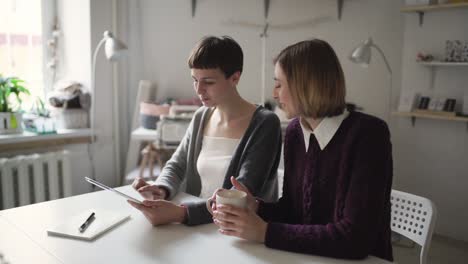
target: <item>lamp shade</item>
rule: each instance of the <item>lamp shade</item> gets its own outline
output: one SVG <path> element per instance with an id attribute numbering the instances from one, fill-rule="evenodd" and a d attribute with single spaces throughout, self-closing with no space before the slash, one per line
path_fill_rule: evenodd
<path id="1" fill-rule="evenodd" d="M 349 57 L 351 61 L 364 67 L 368 67 L 369 64 L 371 59 L 371 48 L 373 44 L 372 39 L 370 38 L 363 42 L 352 51 Z"/>
<path id="2" fill-rule="evenodd" d="M 371 57 L 372 56 L 371 49 L 374 48 L 379 52 L 383 59 L 387 68 L 389 75 L 390 86 L 389 90 L 388 101 L 388 120 L 390 120 L 390 115 L 392 108 L 392 70 L 384 53 L 378 45 L 374 44 L 372 38 L 368 38 L 355 48 L 352 51 L 349 57 L 350 61 L 356 64 L 360 65 L 364 67 L 368 67 L 370 63 Z"/>
<path id="3" fill-rule="evenodd" d="M 128 49 L 126 45 L 122 42 L 114 37 L 112 33 L 108 31 L 104 31 L 105 46 L 105 50 L 106 58 L 109 60 L 114 61 L 116 60 Z"/>

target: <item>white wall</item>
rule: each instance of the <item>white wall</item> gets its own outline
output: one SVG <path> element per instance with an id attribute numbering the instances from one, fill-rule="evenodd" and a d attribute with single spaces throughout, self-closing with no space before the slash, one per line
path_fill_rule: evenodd
<path id="1" fill-rule="evenodd" d="M 92 54 L 98 42 L 102 37 L 102 31 L 111 27 L 111 1 L 101 1 L 66 0 L 58 2 L 58 12 L 62 35 L 60 41 L 62 55 L 60 63 L 60 74 L 57 79 L 64 79 L 78 81 L 87 89 L 91 89 L 91 62 Z M 96 83 L 96 99 L 92 102 L 97 104 L 96 121 L 97 141 L 91 149 L 95 149 L 94 156 L 97 179 L 111 185 L 116 185 L 113 158 L 112 125 L 112 77 L 111 66 L 105 59 L 103 50 L 101 50 L 97 60 Z M 91 169 L 89 160 L 87 156 L 87 146 L 86 145 L 68 147 L 77 154 L 72 161 L 73 179 L 73 194 L 79 194 L 91 190 L 90 185 L 84 181 L 84 176 L 90 176 Z"/>
<path id="2" fill-rule="evenodd" d="M 181 0 L 163 1 L 140 0 L 136 1 L 121 1 L 121 16 L 119 22 L 123 24 L 125 39 L 130 48 L 128 57 L 127 76 L 121 80 L 128 89 L 125 94 L 128 106 L 127 119 L 131 119 L 138 79 L 148 79 L 157 83 L 159 98 L 172 97 L 189 97 L 194 96 L 190 74 L 186 61 L 191 49 L 200 38 L 206 35 L 230 35 L 240 43 L 244 52 L 244 72 L 238 88 L 242 95 L 253 102 L 260 102 L 261 72 L 261 29 L 247 28 L 228 24 L 228 20 L 243 21 L 255 24 L 264 24 L 263 1 L 238 0 L 240 1 L 214 0 L 198 1 L 196 16 L 192 19 L 190 1 Z M 400 73 L 402 38 L 402 16 L 399 11 L 400 1 L 373 0 L 359 0 L 345 1 L 342 20 L 337 20 L 336 1 L 322 0 L 292 0 L 290 1 L 272 1 L 268 21 L 274 25 L 278 25 L 306 21 L 316 17 L 323 16 L 330 18 L 328 22 L 314 26 L 307 25 L 287 30 L 270 30 L 267 45 L 267 93 L 267 98 L 271 98 L 273 71 L 272 59 L 285 47 L 298 41 L 315 37 L 322 38 L 330 42 L 335 49 L 343 65 L 347 80 L 348 90 L 348 101 L 354 102 L 364 107 L 367 112 L 383 118 L 388 118 L 388 96 L 389 88 L 388 75 L 382 59 L 378 54 L 374 55 L 371 67 L 364 69 L 350 63 L 347 58 L 351 50 L 367 37 L 372 36 L 385 52 L 394 71 L 393 101 L 396 101 L 401 78 Z M 128 137 L 121 140 L 128 143 Z"/>
<path id="3" fill-rule="evenodd" d="M 141 63 L 143 59 L 143 41 L 141 41 L 141 37 L 140 1 L 117 0 L 118 12 L 117 30 L 116 35 L 127 44 L 129 48 L 127 52 L 127 56 L 123 57 L 121 61 L 118 65 L 119 111 L 120 131 L 120 154 L 122 167 L 125 167 L 130 132 L 132 124 L 133 113 L 135 105 L 135 100 L 139 81 L 142 77 L 143 68 Z"/>
<path id="4" fill-rule="evenodd" d="M 226 24 L 228 20 L 244 21 L 250 23 L 264 24 L 263 1 L 242 0 L 238 1 L 220 1 L 212 0 L 198 1 L 196 16 L 192 19 L 190 1 L 177 0 L 171 1 L 161 1 L 141 0 L 128 2 L 128 13 L 134 24 L 129 29 L 131 34 L 141 40 L 131 47 L 130 55 L 140 60 L 132 63 L 131 68 L 134 72 L 128 85 L 130 90 L 129 98 L 135 98 L 137 79 L 147 79 L 155 81 L 158 85 L 160 98 L 186 96 L 194 96 L 189 70 L 186 61 L 191 49 L 200 38 L 206 35 L 230 35 L 240 43 L 244 51 L 244 72 L 239 85 L 239 90 L 243 96 L 254 102 L 260 102 L 261 72 L 261 41 L 259 35 L 262 29 L 248 28 Z M 348 84 L 348 100 L 364 106 L 367 112 L 386 118 L 388 99 L 388 81 L 386 71 L 382 59 L 376 56 L 370 69 L 363 69 L 351 64 L 347 59 L 349 52 L 360 42 L 370 36 L 382 47 L 395 71 L 394 80 L 400 80 L 399 71 L 402 35 L 399 2 L 382 0 L 375 1 L 367 0 L 345 1 L 342 21 L 337 20 L 336 1 L 322 0 L 294 0 L 290 1 L 272 1 L 268 20 L 272 24 L 286 24 L 304 21 L 319 16 L 329 17 L 331 21 L 315 26 L 308 25 L 289 30 L 270 30 L 267 45 L 267 98 L 271 98 L 273 71 L 272 59 L 283 48 L 300 40 L 316 37 L 326 39 L 332 44 L 343 64 Z M 399 81 L 393 89 L 398 90 Z M 134 38 L 127 41 L 134 42 Z"/>
<path id="5" fill-rule="evenodd" d="M 90 62 L 91 58 L 90 17 L 90 5 L 89 1 L 76 1 L 58 1 L 58 9 L 59 21 L 62 34 L 59 40 L 59 46 L 60 50 L 64 55 L 60 57 L 59 68 L 60 72 L 57 77 L 60 79 L 66 79 L 79 80 L 88 90 L 91 84 L 91 77 Z"/>
<path id="6" fill-rule="evenodd" d="M 57 8 L 60 26 L 62 34 L 59 40 L 59 44 L 60 56 L 57 80 L 63 79 L 79 81 L 85 88 L 89 89 L 91 82 L 90 60 L 91 56 L 90 35 L 90 17 L 89 13 L 90 5 L 89 1 L 57 1 Z M 73 153 L 71 161 L 72 181 L 72 194 L 79 194 L 88 192 L 91 188 L 86 185 L 82 178 L 89 175 L 90 169 L 90 161 L 87 154 L 87 145 L 73 145 L 66 148 Z"/>
<path id="7" fill-rule="evenodd" d="M 466 123 L 424 119 L 417 119 L 415 127 L 411 126 L 410 120 L 406 118 L 395 118 L 393 133 L 394 137 L 395 180 L 394 187 L 430 198 L 437 205 L 439 212 L 436 231 L 459 239 L 468 240 L 468 229 L 465 225 L 468 221 L 468 212 L 466 204 L 468 200 L 468 193 L 465 189 L 468 185 L 468 130 Z M 468 67 L 449 67 L 436 69 L 434 90 L 430 90 L 431 70 L 416 64 L 415 59 L 417 52 L 421 51 L 431 53 L 439 57 L 443 57 L 445 48 L 445 40 L 468 40 L 468 9 L 460 9 L 426 13 L 423 27 L 419 27 L 417 14 L 406 14 L 404 21 L 404 45 L 402 63 L 402 89 L 419 91 L 423 94 L 432 95 L 442 95 L 455 98 L 461 103 L 463 94 L 468 93 Z"/>
<path id="8" fill-rule="evenodd" d="M 97 179 L 112 186 L 117 185 L 117 174 L 114 169 L 114 127 L 113 120 L 114 114 L 113 101 L 114 96 L 113 85 L 113 78 L 112 63 L 106 59 L 103 46 L 98 54 L 96 62 L 96 69 L 95 96 L 96 116 L 95 127 L 97 135 L 97 141 L 94 147 L 95 152 L 96 175 Z M 99 42 L 103 37 L 103 32 L 107 30 L 112 31 L 113 26 L 112 15 L 112 10 L 113 0 L 101 0 L 97 1 L 90 1 L 91 35 L 91 45 L 93 53 Z"/>

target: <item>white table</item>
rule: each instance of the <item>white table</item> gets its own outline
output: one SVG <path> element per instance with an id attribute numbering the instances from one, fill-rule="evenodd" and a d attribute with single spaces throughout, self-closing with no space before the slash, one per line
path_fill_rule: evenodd
<path id="1" fill-rule="evenodd" d="M 10 264 L 23 263 L 43 263 L 58 264 L 62 263 L 56 258 L 37 244 L 25 234 L 10 223 L 0 216 L 0 254 L 4 254 L 4 261 L 8 261 Z"/>
<path id="2" fill-rule="evenodd" d="M 0 253 L 4 254 L 11 264 L 28 263 L 105 263 L 113 264 L 122 263 L 224 263 L 339 263 L 390 263 L 375 257 L 370 257 L 362 261 L 347 261 L 270 249 L 261 244 L 250 242 L 236 238 L 224 236 L 218 233 L 215 224 L 210 224 L 193 227 L 176 224 L 153 227 L 140 212 L 128 205 L 125 199 L 106 191 L 101 191 L 8 210 L 0 211 Z M 130 220 L 91 242 L 48 236 L 46 232 L 47 228 L 61 223 L 71 216 L 91 208 L 115 210 L 131 214 Z M 179 194 L 175 200 L 192 200 L 198 198 L 184 194 Z M 136 196 L 136 192 L 128 186 L 120 188 L 125 193 Z"/>

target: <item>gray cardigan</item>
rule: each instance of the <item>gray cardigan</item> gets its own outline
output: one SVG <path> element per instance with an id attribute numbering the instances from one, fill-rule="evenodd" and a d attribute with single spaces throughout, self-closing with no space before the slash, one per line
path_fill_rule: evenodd
<path id="1" fill-rule="evenodd" d="M 258 106 L 244 135 L 241 139 L 234 153 L 223 182 L 222 188 L 229 189 L 233 187 L 230 181 L 230 176 L 234 176 L 248 188 L 254 196 L 259 197 L 267 201 L 276 201 L 278 193 L 277 170 L 281 153 L 281 134 L 280 121 L 276 115 L 261 106 Z M 202 146 L 204 126 L 213 109 L 202 106 L 195 114 L 180 145 L 167 163 L 154 184 L 166 188 L 169 192 L 168 200 L 175 196 L 184 181 L 186 185 L 185 192 L 198 197 L 201 191 L 201 181 L 196 164 Z M 206 208 L 205 202 L 185 204 L 188 213 L 185 224 L 194 225 L 212 222 L 212 217 Z"/>

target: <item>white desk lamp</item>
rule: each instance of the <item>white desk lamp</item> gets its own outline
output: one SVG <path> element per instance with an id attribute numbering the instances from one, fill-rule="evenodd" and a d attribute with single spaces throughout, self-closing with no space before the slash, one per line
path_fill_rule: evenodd
<path id="1" fill-rule="evenodd" d="M 372 47 L 376 49 L 382 56 L 386 66 L 389 73 L 390 85 L 389 93 L 388 112 L 388 122 L 390 118 L 392 106 L 392 70 L 385 56 L 383 51 L 372 41 L 372 38 L 369 38 L 363 42 L 354 49 L 349 57 L 350 60 L 355 63 L 367 68 L 370 62 L 372 55 Z"/>
<path id="2" fill-rule="evenodd" d="M 114 61 L 118 60 L 120 58 L 124 51 L 128 49 L 126 45 L 122 42 L 114 37 L 110 31 L 105 31 L 102 38 L 96 47 L 94 51 L 92 65 L 92 92 L 91 113 L 91 117 L 90 119 L 91 123 L 90 127 L 91 127 L 92 140 L 90 145 L 93 145 L 96 137 L 95 132 L 95 105 L 97 101 L 96 98 L 95 88 L 96 77 L 95 79 L 96 69 L 96 62 L 98 53 L 102 45 L 105 44 L 105 53 L 107 60 Z M 90 155 L 92 179 L 96 180 L 95 171 L 94 161 L 93 156 L 94 153 L 88 148 L 89 155 Z M 117 126 L 114 130 L 116 140 L 115 144 L 119 144 L 118 139 L 118 125 L 114 124 L 114 126 Z M 118 119 L 114 118 L 114 123 Z M 116 162 L 120 162 L 117 159 Z M 93 187 L 94 190 L 94 184 Z"/>

